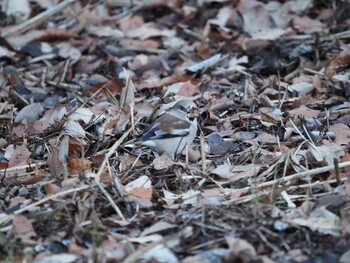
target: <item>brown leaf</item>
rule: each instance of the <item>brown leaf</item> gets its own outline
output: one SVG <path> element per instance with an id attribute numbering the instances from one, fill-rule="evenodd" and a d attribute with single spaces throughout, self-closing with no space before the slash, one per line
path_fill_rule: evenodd
<path id="1" fill-rule="evenodd" d="M 321 111 L 319 110 L 314 110 L 309 108 L 304 105 L 302 105 L 299 107 L 289 111 L 289 114 L 291 117 L 298 116 L 308 119 L 309 118 L 318 118 Z"/>
<path id="2" fill-rule="evenodd" d="M 34 237 L 36 237 L 36 233 L 35 232 L 32 224 L 28 218 L 22 215 L 15 215 L 12 222 L 14 229 L 15 233 L 22 239 L 22 242 L 28 240 L 29 240 Z"/>
<path id="3" fill-rule="evenodd" d="M 184 82 L 190 79 L 191 77 L 190 75 L 184 74 L 177 74 L 179 75 L 174 75 L 167 77 L 164 78 L 158 81 L 154 81 L 144 82 L 137 86 L 137 88 L 140 92 L 141 91 L 145 89 L 149 89 L 154 88 L 161 87 L 175 83 L 180 82 Z"/>
<path id="4" fill-rule="evenodd" d="M 158 156 L 153 160 L 152 164 L 155 170 L 163 170 L 168 168 L 172 166 L 173 165 L 173 161 L 171 157 L 170 157 L 165 153 L 161 154 L 163 155 Z"/>
<path id="5" fill-rule="evenodd" d="M 145 229 L 144 230 L 141 234 L 140 236 L 147 236 L 151 234 L 157 233 L 165 230 L 169 230 L 175 228 L 177 228 L 177 225 L 171 224 L 167 222 L 163 221 L 158 221 L 160 222 L 157 222 L 151 226 Z"/>
<path id="6" fill-rule="evenodd" d="M 127 106 L 133 108 L 135 103 L 135 95 L 136 89 L 133 82 L 132 81 L 126 70 L 123 68 L 124 73 L 126 77 L 126 84 L 124 88 L 122 89 L 120 97 L 120 104 L 122 108 L 125 108 Z"/>
<path id="7" fill-rule="evenodd" d="M 334 142 L 340 145 L 348 145 L 350 142 L 350 130 L 349 126 L 346 125 L 341 123 L 337 123 L 330 126 L 329 131 L 331 131 L 335 132 L 335 140 Z"/>
<path id="8" fill-rule="evenodd" d="M 338 262 L 341 263 L 345 263 L 350 262 L 350 250 L 348 250 L 348 251 L 342 254 Z"/>
<path id="9" fill-rule="evenodd" d="M 35 103 L 26 106 L 18 113 L 15 119 L 15 122 L 22 122 L 25 124 L 30 124 L 39 119 L 39 117 L 43 111 L 44 110 L 41 104 L 39 103 Z"/>
<path id="10" fill-rule="evenodd" d="M 323 23 L 318 20 L 309 18 L 308 16 L 304 16 L 302 17 L 295 18 L 292 20 L 292 24 L 293 28 L 299 32 L 303 33 L 310 34 L 322 31 L 324 28 L 324 27 Z"/>
<path id="11" fill-rule="evenodd" d="M 250 259 L 255 258 L 257 254 L 255 248 L 247 241 L 243 239 L 232 237 L 227 236 L 225 237 L 227 244 L 228 242 L 229 250 L 229 256 L 228 260 L 232 262 L 236 262 L 235 261 L 240 259 L 244 262 L 250 262 L 249 258 Z"/>
<path id="12" fill-rule="evenodd" d="M 175 36 L 175 30 L 172 30 L 164 28 L 158 28 L 156 24 L 152 22 L 148 22 L 150 23 L 144 23 L 140 26 L 127 31 L 128 32 L 124 32 L 127 37 L 132 38 L 137 38 L 143 40 L 145 40 L 154 37 L 170 37 Z"/>
<path id="13" fill-rule="evenodd" d="M 72 38 L 77 38 L 80 36 L 79 35 L 66 30 L 55 28 L 48 28 L 46 31 L 42 32 L 42 34 L 40 36 L 32 38 L 28 43 L 43 42 L 51 42 L 59 40 L 64 40 Z"/>
<path id="14" fill-rule="evenodd" d="M 85 158 L 72 158 L 67 161 L 68 168 L 74 173 L 82 173 L 90 168 L 91 162 L 91 161 Z"/>
<path id="15" fill-rule="evenodd" d="M 126 48 L 131 48 L 150 49 L 156 49 L 159 47 L 159 43 L 157 41 L 151 40 L 143 40 L 143 41 L 132 39 L 130 39 L 124 38 L 119 41 L 120 45 Z"/>
<path id="16" fill-rule="evenodd" d="M 57 193 L 61 191 L 61 188 L 55 184 L 51 183 L 47 183 L 49 184 L 45 184 L 45 191 L 47 195 L 52 195 Z"/>
<path id="17" fill-rule="evenodd" d="M 34 175 L 36 176 L 25 175 L 25 178 L 19 180 L 13 177 L 5 178 L 3 182 L 4 185 L 10 184 L 17 185 L 31 185 L 36 184 L 44 179 L 46 177 L 43 175 Z M 12 172 L 7 173 L 10 175 L 11 175 L 14 173 Z"/>
<path id="18" fill-rule="evenodd" d="M 146 176 L 142 176 L 137 179 L 129 183 L 125 186 L 125 191 L 132 196 L 133 196 L 149 200 L 151 200 L 153 195 L 153 187 L 152 187 L 150 179 Z"/>
<path id="19" fill-rule="evenodd" d="M 54 177 L 58 177 L 64 174 L 64 167 L 58 156 L 59 156 L 58 150 L 56 147 L 52 147 L 51 150 L 51 151 L 46 161 L 47 164 L 51 173 Z"/>
<path id="20" fill-rule="evenodd" d="M 189 80 L 182 85 L 179 90 L 178 95 L 186 97 L 191 97 L 197 94 L 199 94 L 199 90 L 198 87 L 199 81 Z M 193 82 L 197 82 L 197 84 L 193 84 Z"/>
<path id="21" fill-rule="evenodd" d="M 9 168 L 14 167 L 25 165 L 28 163 L 30 155 L 31 155 L 30 151 L 27 149 L 26 145 L 22 144 L 21 146 L 16 147 L 16 148 L 12 154 L 8 164 L 9 164 Z"/>

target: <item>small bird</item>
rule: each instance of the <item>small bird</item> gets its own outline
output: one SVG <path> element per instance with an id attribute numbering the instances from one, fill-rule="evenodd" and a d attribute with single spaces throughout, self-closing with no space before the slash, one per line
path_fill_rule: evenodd
<path id="1" fill-rule="evenodd" d="M 159 153 L 165 152 L 169 157 L 173 158 L 177 155 L 182 153 L 186 147 L 186 145 L 190 146 L 196 136 L 197 128 L 197 120 L 194 112 L 197 107 L 193 101 L 187 99 L 185 100 L 181 100 L 168 109 L 153 122 L 134 142 L 134 144 L 140 144 L 149 147 Z"/>

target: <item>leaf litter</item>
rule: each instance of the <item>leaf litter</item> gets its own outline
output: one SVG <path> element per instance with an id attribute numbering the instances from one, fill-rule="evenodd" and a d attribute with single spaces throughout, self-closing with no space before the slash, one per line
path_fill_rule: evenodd
<path id="1" fill-rule="evenodd" d="M 0 260 L 6 262 L 75 262 L 79 261 L 144 262 L 349 262 L 349 144 L 350 139 L 349 76 L 350 25 L 345 11 L 350 9 L 350 1 L 216 1 L 47 1 L 33 1 L 21 0 L 2 5 L 0 97 Z M 158 116 L 177 101 L 185 98 L 195 101 L 199 109 L 199 131 L 187 154 L 171 158 L 141 147 L 131 148 L 125 144 L 135 138 Z"/>

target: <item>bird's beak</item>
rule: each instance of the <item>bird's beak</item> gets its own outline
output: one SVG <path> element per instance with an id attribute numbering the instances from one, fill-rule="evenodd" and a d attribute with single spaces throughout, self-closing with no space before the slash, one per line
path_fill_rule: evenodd
<path id="1" fill-rule="evenodd" d="M 189 118 L 198 118 L 199 116 L 198 108 L 195 107 L 191 109 L 188 114 Z"/>

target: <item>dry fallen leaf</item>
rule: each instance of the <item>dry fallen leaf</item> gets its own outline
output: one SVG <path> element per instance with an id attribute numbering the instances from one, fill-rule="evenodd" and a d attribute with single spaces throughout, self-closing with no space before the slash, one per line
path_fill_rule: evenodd
<path id="1" fill-rule="evenodd" d="M 15 119 L 15 122 L 22 122 L 25 124 L 31 124 L 35 121 L 39 119 L 40 116 L 44 109 L 43 108 L 40 103 L 35 103 L 26 106 L 18 113 Z"/>
<path id="2" fill-rule="evenodd" d="M 0 55 L 0 194 L 0 228 L 6 242 L 0 242 L 0 260 L 47 262 L 214 262 L 265 262 L 312 262 L 322 259 L 347 262 L 349 243 L 347 236 L 350 231 L 349 189 L 350 93 L 349 1 L 315 1 L 309 0 L 275 1 L 247 0 L 238 1 L 216 0 L 186 1 L 131 1 L 22 0 L 18 1 L 2 1 Z M 140 154 L 140 149 L 124 147 L 126 142 L 141 134 L 152 120 L 166 111 L 177 101 L 186 98 L 194 101 L 198 108 L 198 133 L 187 155 L 179 155 L 174 161 L 163 155 Z"/>
<path id="3" fill-rule="evenodd" d="M 27 242 L 34 237 L 36 237 L 36 233 L 35 232 L 32 224 L 28 218 L 22 215 L 15 215 L 13 218 L 13 225 L 15 233 L 21 238 L 22 242 Z"/>

